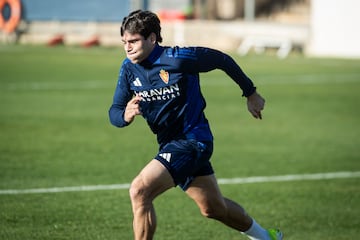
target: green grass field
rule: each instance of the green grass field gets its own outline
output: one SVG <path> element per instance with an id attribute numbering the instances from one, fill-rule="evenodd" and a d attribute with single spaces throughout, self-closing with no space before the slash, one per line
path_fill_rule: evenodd
<path id="1" fill-rule="evenodd" d="M 43 188 L 129 183 L 147 161 L 153 157 L 157 149 L 155 138 L 148 129 L 143 119 L 137 118 L 132 125 L 124 129 L 118 129 L 110 125 L 107 114 L 115 87 L 119 68 L 124 56 L 121 48 L 104 48 L 84 49 L 73 47 L 52 48 L 29 46 L 8 46 L 0 45 L 0 190 Z M 253 119 L 247 111 L 245 101 L 236 85 L 223 73 L 218 71 L 202 74 L 203 93 L 206 97 L 208 106 L 206 112 L 215 136 L 215 150 L 212 160 L 218 178 L 227 178 L 337 172 L 360 172 L 360 60 L 324 59 L 308 59 L 295 54 L 282 61 L 270 55 L 239 57 L 233 55 L 244 70 L 254 81 L 267 102 L 262 121 Z M 265 227 L 280 227 L 288 240 L 340 240 L 357 239 L 360 233 L 360 179 L 356 177 L 336 179 L 220 185 L 224 195 L 240 203 Z M 8 240 L 41 239 L 107 240 L 120 239 L 132 239 L 132 219 L 128 190 L 116 190 L 26 194 L 0 194 L 0 239 Z M 190 240 L 247 239 L 235 231 L 227 228 L 217 222 L 201 217 L 196 205 L 177 187 L 166 193 L 155 201 L 158 219 L 157 240 Z"/>

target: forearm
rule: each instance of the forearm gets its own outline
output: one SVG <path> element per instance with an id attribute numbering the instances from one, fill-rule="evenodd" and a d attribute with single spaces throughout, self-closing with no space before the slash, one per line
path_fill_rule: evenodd
<path id="1" fill-rule="evenodd" d="M 242 90 L 243 92 L 243 96 L 247 97 L 253 94 L 256 90 L 256 88 L 250 78 L 244 73 L 240 67 L 230 56 L 226 55 L 225 55 L 223 59 L 221 66 L 220 64 L 220 69 L 221 69 L 231 78 L 237 83 Z"/>
<path id="2" fill-rule="evenodd" d="M 124 127 L 130 124 L 124 120 L 124 116 L 125 108 L 123 108 L 115 104 L 114 104 L 110 107 L 109 112 L 109 119 L 112 125 L 116 126 L 117 127 Z"/>

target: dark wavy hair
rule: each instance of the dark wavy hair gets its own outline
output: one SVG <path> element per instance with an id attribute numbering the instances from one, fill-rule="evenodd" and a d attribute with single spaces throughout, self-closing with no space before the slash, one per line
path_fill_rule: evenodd
<path id="1" fill-rule="evenodd" d="M 156 14 L 153 14 L 155 13 L 148 11 L 139 10 L 131 12 L 127 17 L 123 19 L 120 31 L 121 32 L 121 36 L 123 36 L 124 32 L 127 31 L 132 34 L 141 34 L 146 40 L 150 35 L 151 33 L 155 33 L 156 37 L 156 41 L 160 43 L 162 42 L 160 21 Z"/>

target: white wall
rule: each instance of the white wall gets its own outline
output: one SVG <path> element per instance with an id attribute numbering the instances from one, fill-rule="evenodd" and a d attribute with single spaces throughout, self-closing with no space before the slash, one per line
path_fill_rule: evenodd
<path id="1" fill-rule="evenodd" d="M 310 37 L 307 50 L 307 54 L 311 56 L 328 56 L 335 57 L 360 58 L 360 0 L 312 0 L 311 5 L 311 22 Z"/>

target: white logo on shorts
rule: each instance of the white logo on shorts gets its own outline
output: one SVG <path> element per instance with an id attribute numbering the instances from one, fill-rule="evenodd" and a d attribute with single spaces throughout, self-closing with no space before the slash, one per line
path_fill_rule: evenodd
<path id="1" fill-rule="evenodd" d="M 170 162 L 171 157 L 171 153 L 162 153 L 158 155 L 160 156 L 166 160 L 166 161 Z"/>

